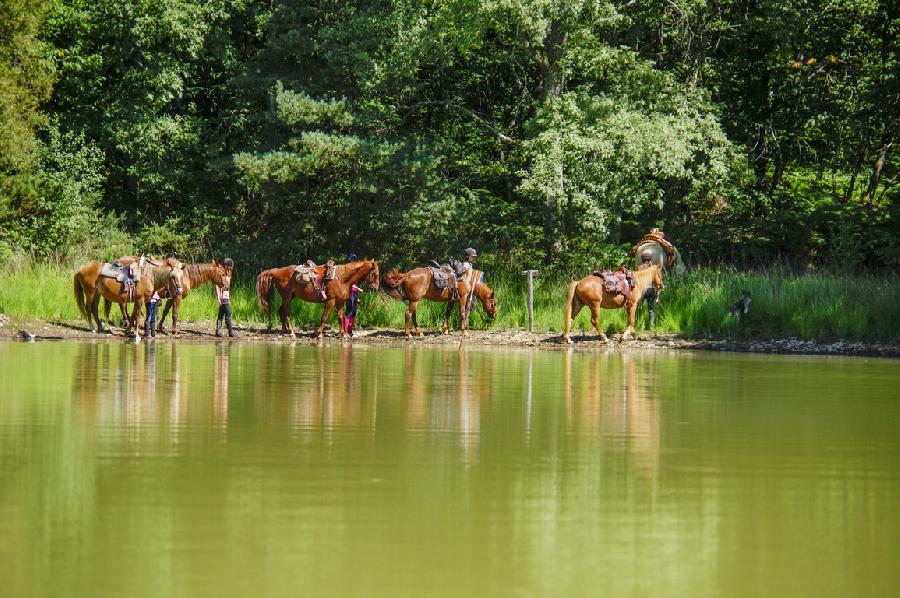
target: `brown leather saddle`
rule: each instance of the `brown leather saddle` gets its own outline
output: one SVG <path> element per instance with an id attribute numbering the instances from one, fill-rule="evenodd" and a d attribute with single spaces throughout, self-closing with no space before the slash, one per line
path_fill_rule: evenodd
<path id="1" fill-rule="evenodd" d="M 606 270 L 595 270 L 592 275 L 599 277 L 603 280 L 603 287 L 606 292 L 615 295 L 623 295 L 626 299 L 626 307 L 631 306 L 631 292 L 634 287 L 634 282 L 632 274 L 628 269 L 621 269 L 616 271 Z"/>
<path id="2" fill-rule="evenodd" d="M 432 275 L 432 283 L 438 290 L 451 289 L 451 298 L 455 300 L 458 296 L 457 286 L 459 278 L 464 275 L 465 270 L 461 262 L 454 260 L 449 263 L 440 264 L 435 260 L 430 260 L 426 266 Z"/>

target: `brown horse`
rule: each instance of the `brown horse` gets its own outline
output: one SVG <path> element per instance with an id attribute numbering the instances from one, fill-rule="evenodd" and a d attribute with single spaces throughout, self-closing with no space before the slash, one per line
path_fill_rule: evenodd
<path id="1" fill-rule="evenodd" d="M 163 333 L 165 320 L 171 308 L 172 314 L 172 334 L 177 334 L 177 322 L 181 301 L 188 296 L 191 290 L 203 284 L 210 282 L 217 286 L 224 286 L 223 278 L 229 274 L 229 269 L 222 265 L 216 259 L 209 263 L 197 263 L 184 266 L 182 278 L 182 292 L 168 299 L 158 323 L 158 331 Z"/>
<path id="2" fill-rule="evenodd" d="M 439 289 L 432 283 L 432 272 L 427 268 L 421 267 L 402 273 L 392 269 L 386 275 L 382 283 L 382 288 L 395 299 L 407 302 L 408 306 L 405 315 L 405 335 L 411 337 L 410 325 L 415 326 L 416 335 L 422 336 L 422 332 L 417 322 L 416 314 L 418 302 L 423 299 L 447 303 L 442 331 L 445 335 L 449 332 L 449 317 L 455 304 L 459 304 L 461 315 L 461 331 L 463 336 L 467 336 L 468 313 L 466 309 L 466 301 L 469 296 L 470 283 L 464 279 L 457 282 L 458 298 L 455 303 L 451 299 L 451 288 Z M 477 283 L 474 293 L 492 320 L 496 314 L 496 298 L 494 292 L 484 283 Z"/>
<path id="3" fill-rule="evenodd" d="M 572 321 L 585 305 L 591 309 L 591 321 L 602 341 L 609 342 L 600 324 L 600 308 L 611 309 L 627 308 L 629 325 L 622 339 L 633 336 L 636 310 L 639 301 L 651 284 L 658 290 L 663 286 L 661 269 L 657 264 L 646 269 L 633 272 L 634 287 L 628 297 L 618 294 L 613 294 L 604 289 L 603 278 L 592 275 L 570 283 L 564 310 L 563 340 L 568 343 L 572 343 L 569 333 Z"/>
<path id="4" fill-rule="evenodd" d="M 89 328 L 93 332 L 99 330 L 103 332 L 104 328 L 99 316 L 99 302 L 100 296 L 97 290 L 98 282 L 101 278 L 100 274 L 105 262 L 90 262 L 79 269 L 74 276 L 74 291 L 79 310 L 87 319 Z M 151 258 L 145 258 L 153 265 L 169 265 L 173 267 L 181 267 L 181 262 L 174 258 L 170 258 L 164 261 Z M 141 256 L 123 256 L 115 260 L 126 267 L 141 260 Z M 129 326 L 129 318 L 124 305 L 120 304 L 124 325 Z M 108 321 L 110 303 L 106 304 L 106 318 Z M 94 327 L 92 318 L 96 320 L 97 328 Z"/>
<path id="5" fill-rule="evenodd" d="M 268 320 L 270 330 L 272 326 L 272 304 L 275 291 L 281 295 L 281 305 L 279 311 L 283 333 L 294 335 L 294 330 L 289 318 L 291 301 L 296 297 L 308 302 L 325 304 L 321 322 L 316 333 L 316 337 L 321 337 L 330 314 L 337 306 L 339 319 L 341 318 L 345 303 L 349 297 L 351 286 L 364 279 L 377 291 L 380 277 L 378 263 L 374 260 L 363 260 L 335 266 L 334 278 L 329 281 L 325 288 L 326 296 L 325 301 L 313 284 L 295 275 L 296 266 L 292 265 L 263 271 L 257 276 L 256 291 L 257 297 Z M 323 275 L 325 266 L 319 266 L 315 271 Z M 339 335 L 344 336 L 343 325 Z"/>
<path id="6" fill-rule="evenodd" d="M 180 263 L 175 260 L 169 260 L 177 265 L 148 266 L 142 267 L 140 280 L 136 282 L 133 295 L 129 294 L 117 280 L 101 276 L 96 289 L 104 299 L 120 305 L 131 302 L 136 304 L 127 324 L 126 330 L 131 329 L 136 340 L 140 339 L 137 324 L 142 316 L 143 305 L 150 300 L 154 292 L 162 289 L 169 288 L 176 294 L 181 293 L 181 285 L 182 271 Z"/>

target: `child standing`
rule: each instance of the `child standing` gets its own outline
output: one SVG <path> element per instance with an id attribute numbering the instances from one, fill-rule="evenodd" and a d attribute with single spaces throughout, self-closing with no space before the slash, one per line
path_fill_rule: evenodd
<path id="1" fill-rule="evenodd" d="M 358 294 L 361 289 L 356 284 L 352 284 L 350 290 L 349 297 L 345 304 L 345 311 L 342 326 L 343 332 L 353 337 L 353 327 L 358 307 L 359 301 Z M 347 257 L 347 262 L 355 262 L 359 257 L 354 253 L 350 252 Z"/>
<path id="2" fill-rule="evenodd" d="M 227 327 L 229 337 L 235 337 L 232 325 L 232 314 L 230 304 L 230 286 L 234 261 L 230 258 L 225 258 L 222 263 L 227 269 L 227 275 L 223 276 L 221 286 L 216 285 L 216 291 L 219 307 L 216 324 L 215 336 L 221 337 L 221 327 L 223 318 Z"/>
<path id="3" fill-rule="evenodd" d="M 156 323 L 158 307 L 161 300 L 167 296 L 167 289 L 162 289 L 154 292 L 148 304 L 144 328 L 145 337 L 149 336 L 152 337 L 156 337 Z"/>
<path id="4" fill-rule="evenodd" d="M 343 328 L 345 333 L 352 337 L 353 335 L 353 327 L 358 308 L 359 300 L 358 293 L 362 290 L 356 284 L 352 284 L 350 290 L 349 299 L 346 301 Z"/>

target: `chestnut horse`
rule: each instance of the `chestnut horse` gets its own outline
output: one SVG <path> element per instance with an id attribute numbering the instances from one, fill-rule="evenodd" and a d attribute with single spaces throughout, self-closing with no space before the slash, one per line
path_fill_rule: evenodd
<path id="1" fill-rule="evenodd" d="M 79 310 L 87 319 L 89 328 L 92 332 L 103 331 L 104 327 L 99 317 L 99 303 L 100 295 L 97 288 L 104 262 L 90 262 L 79 269 L 74 276 L 74 291 Z M 183 264 L 175 258 L 170 258 L 164 261 L 151 258 L 145 258 L 153 265 L 166 265 L 181 268 Z M 142 256 L 123 256 L 115 260 L 126 267 L 140 260 Z M 129 327 L 129 318 L 125 306 L 120 303 L 124 326 Z M 106 303 L 106 319 L 109 320 L 109 312 L 110 302 Z M 92 318 L 96 320 L 97 328 L 93 326 Z"/>
<path id="2" fill-rule="evenodd" d="M 128 321 L 126 330 L 131 329 L 136 340 L 140 340 L 137 324 L 141 318 L 144 304 L 150 300 L 154 292 L 162 289 L 175 287 L 171 289 L 177 294 L 181 292 L 181 285 L 182 271 L 180 263 L 176 265 L 152 266 L 142 267 L 140 280 L 135 283 L 134 293 L 131 297 L 121 283 L 114 279 L 106 277 L 100 277 L 97 286 L 97 290 L 104 299 L 121 305 L 130 302 L 134 303 L 134 309 Z"/>
<path id="3" fill-rule="evenodd" d="M 344 309 L 344 304 L 348 300 L 351 286 L 364 279 L 377 291 L 380 277 L 378 263 L 374 260 L 363 260 L 335 266 L 334 278 L 330 280 L 326 286 L 326 300 L 322 299 L 318 291 L 313 284 L 295 275 L 296 266 L 292 265 L 263 271 L 257 276 L 256 291 L 257 297 L 268 320 L 268 329 L 272 328 L 272 306 L 275 290 L 281 295 L 281 305 L 279 311 L 283 333 L 294 336 L 294 330 L 289 318 L 291 301 L 296 297 L 308 302 L 325 304 L 321 321 L 316 333 L 317 338 L 322 335 L 329 316 L 337 306 L 339 319 Z M 318 274 L 324 273 L 325 265 L 316 268 Z M 339 335 L 344 336 L 343 325 Z"/>
<path id="4" fill-rule="evenodd" d="M 159 332 L 164 332 L 164 322 L 168 313 L 172 309 L 172 334 L 177 334 L 177 322 L 181 301 L 188 296 L 191 290 L 205 283 L 211 283 L 220 287 L 224 285 L 223 277 L 229 275 L 228 269 L 214 259 L 211 263 L 203 263 L 187 264 L 183 269 L 181 294 L 169 298 L 159 319 L 157 328 Z"/>
<path id="5" fill-rule="evenodd" d="M 570 283 L 564 310 L 563 339 L 566 343 L 572 343 L 569 333 L 572 321 L 585 305 L 591 309 L 591 322 L 603 342 L 609 342 L 600 324 L 600 309 L 612 309 L 627 308 L 629 325 L 622 339 L 633 336 L 636 310 L 639 301 L 651 284 L 658 290 L 663 286 L 660 266 L 654 265 L 646 269 L 633 272 L 634 286 L 628 298 L 619 294 L 613 294 L 604 289 L 603 278 L 592 275 Z"/>
<path id="6" fill-rule="evenodd" d="M 421 267 L 402 273 L 392 269 L 386 275 L 382 283 L 383 289 L 395 299 L 407 302 L 408 306 L 405 315 L 405 335 L 411 338 L 410 323 L 415 327 L 416 335 L 423 336 L 416 318 L 418 302 L 423 299 L 447 303 L 442 331 L 445 335 L 449 332 L 449 317 L 456 303 L 460 305 L 462 335 L 467 337 L 467 327 L 468 315 L 465 304 L 469 295 L 470 283 L 464 279 L 457 282 L 458 298 L 455 304 L 451 299 L 451 288 L 439 289 L 432 283 L 432 272 L 427 268 Z M 477 283 L 473 294 L 480 300 L 485 310 L 492 320 L 496 314 L 496 298 L 494 292 L 484 283 Z"/>

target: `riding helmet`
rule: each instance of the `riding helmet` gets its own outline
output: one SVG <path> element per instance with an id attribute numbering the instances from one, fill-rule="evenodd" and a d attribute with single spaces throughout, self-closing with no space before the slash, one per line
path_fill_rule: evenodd
<path id="1" fill-rule="evenodd" d="M 475 249 L 470 247 L 466 248 L 464 252 L 466 256 L 476 257 L 477 253 Z"/>
<path id="2" fill-rule="evenodd" d="M 222 263 L 223 266 L 232 270 L 234 266 L 234 262 L 232 258 L 228 257 L 223 260 Z"/>

